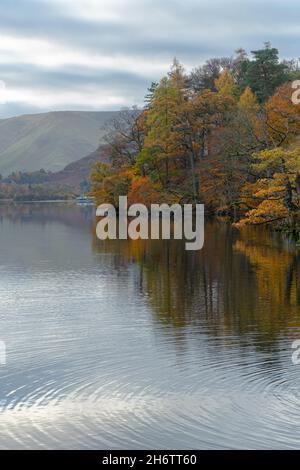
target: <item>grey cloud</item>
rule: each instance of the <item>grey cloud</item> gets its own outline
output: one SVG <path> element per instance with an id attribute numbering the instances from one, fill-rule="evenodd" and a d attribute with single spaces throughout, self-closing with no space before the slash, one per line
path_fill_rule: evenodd
<path id="1" fill-rule="evenodd" d="M 243 42 L 249 32 L 253 34 L 257 29 L 265 30 L 267 35 L 276 32 L 276 27 L 286 25 L 285 31 L 276 33 L 275 42 L 281 43 L 282 39 L 288 35 L 290 25 L 299 25 L 300 13 L 296 0 L 287 0 L 281 3 L 264 0 L 200 0 L 123 0 L 124 4 L 128 5 L 127 12 L 121 23 L 105 20 L 96 23 L 68 16 L 66 11 L 55 3 L 32 0 L 18 0 L 14 2 L 3 0 L 1 9 L 0 22 L 1 31 L 8 31 L 21 36 L 25 35 L 61 41 L 69 46 L 74 46 L 90 52 L 111 53 L 122 52 L 130 54 L 164 54 L 171 55 L 177 51 L 191 58 L 205 47 L 218 53 L 218 47 L 230 52 L 239 42 Z M 300 31 L 294 37 L 299 39 Z M 203 38 L 202 29 L 206 30 Z"/>
<path id="2" fill-rule="evenodd" d="M 55 42 L 89 56 L 96 54 L 113 57 L 120 55 L 134 60 L 140 58 L 150 63 L 158 59 L 165 64 L 165 70 L 175 55 L 190 67 L 197 66 L 209 57 L 229 55 L 238 47 L 244 47 L 249 50 L 259 48 L 265 40 L 270 40 L 280 51 L 283 57 L 298 57 L 299 53 L 298 45 L 300 38 L 300 11 L 297 0 L 288 0 L 281 2 L 266 0 L 125 0 L 120 3 L 122 11 L 120 22 L 107 19 L 93 22 L 83 18 L 72 16 L 62 3 L 36 0 L 2 0 L 0 14 L 0 33 L 20 37 L 28 37 Z M 101 68 L 83 68 L 76 65 L 54 69 L 47 69 L 28 64 L 2 64 L 0 56 L 0 78 L 6 81 L 8 86 L 19 87 L 23 86 L 48 90 L 58 88 L 62 91 L 67 88 L 77 91 L 85 87 L 98 87 L 108 95 L 132 96 L 135 102 L 141 102 L 149 81 L 160 79 L 155 72 L 151 76 L 143 71 L 122 70 L 117 61 L 113 70 Z M 0 106 L 0 114 L 9 113 L 9 103 L 6 107 Z M 14 104 L 11 109 L 24 109 Z"/>
<path id="3" fill-rule="evenodd" d="M 40 108 L 34 107 L 36 106 L 25 105 L 17 103 L 10 103 L 8 104 L 1 104 L 0 107 L 0 119 L 5 119 L 13 117 L 19 115 L 27 114 L 31 114 L 41 112 Z"/>
<path id="4" fill-rule="evenodd" d="M 116 88 L 125 86 L 133 89 L 136 87 L 145 87 L 148 83 L 147 79 L 136 74 L 125 71 L 121 71 L 99 70 L 87 67 L 83 68 L 74 66 L 61 69 L 50 70 L 45 73 L 45 70 L 35 66 L 24 64 L 21 66 L 18 64 L 1 65 L 1 78 L 9 86 L 14 87 L 21 84 L 26 87 L 30 86 L 34 87 L 39 86 L 46 89 L 54 89 L 60 87 L 71 87 L 78 90 L 85 85 L 92 85 Z"/>

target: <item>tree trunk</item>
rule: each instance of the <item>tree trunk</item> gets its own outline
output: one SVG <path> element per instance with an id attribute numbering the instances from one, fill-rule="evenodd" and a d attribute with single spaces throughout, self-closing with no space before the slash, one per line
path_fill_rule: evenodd
<path id="1" fill-rule="evenodd" d="M 296 177 L 295 183 L 296 185 L 296 190 L 298 197 L 300 203 L 300 174 L 298 173 Z"/>
<path id="2" fill-rule="evenodd" d="M 198 200 L 199 185 L 197 184 L 195 170 L 195 163 L 194 156 L 192 152 L 189 152 L 190 159 L 190 163 L 192 176 L 193 197 L 195 202 L 199 201 Z"/>
<path id="3" fill-rule="evenodd" d="M 289 213 L 292 213 L 297 209 L 293 202 L 292 186 L 291 185 L 290 181 L 287 181 L 285 187 L 285 194 L 284 203 L 286 208 L 288 209 Z"/>

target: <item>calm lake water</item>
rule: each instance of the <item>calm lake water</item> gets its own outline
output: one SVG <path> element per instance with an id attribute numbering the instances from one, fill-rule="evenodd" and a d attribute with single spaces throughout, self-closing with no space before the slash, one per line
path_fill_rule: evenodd
<path id="1" fill-rule="evenodd" d="M 0 207 L 0 339 L 7 344 L 7 364 L 0 366 L 0 447 L 5 448 L 90 448 L 94 449 L 179 448 L 300 448 L 300 366 L 292 365 L 292 341 L 300 338 L 300 257 L 294 244 L 262 229 L 240 233 L 224 223 L 207 221 L 205 247 L 201 252 L 186 252 L 181 241 L 97 241 L 94 235 L 94 208 L 64 204 L 19 204 Z"/>

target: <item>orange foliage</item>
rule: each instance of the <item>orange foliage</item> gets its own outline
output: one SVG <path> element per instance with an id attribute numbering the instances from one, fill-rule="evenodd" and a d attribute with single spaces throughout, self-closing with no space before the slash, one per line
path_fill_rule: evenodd
<path id="1" fill-rule="evenodd" d="M 128 195 L 128 204 L 140 203 L 145 205 L 148 207 L 152 204 L 157 203 L 159 204 L 163 202 L 171 204 L 177 202 L 177 197 L 168 193 L 164 191 L 160 183 L 154 183 L 147 177 L 143 177 L 139 176 L 134 178 L 131 185 Z"/>

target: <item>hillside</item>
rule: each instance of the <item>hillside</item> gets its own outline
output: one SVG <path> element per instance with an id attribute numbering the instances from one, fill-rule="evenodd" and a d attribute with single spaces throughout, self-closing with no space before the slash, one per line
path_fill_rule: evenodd
<path id="1" fill-rule="evenodd" d="M 64 169 L 58 172 L 53 173 L 48 176 L 48 181 L 51 186 L 56 186 L 61 185 L 68 186 L 74 190 L 74 191 L 78 191 L 80 187 L 80 183 L 86 180 L 88 180 L 91 172 L 92 166 L 98 161 L 105 163 L 109 162 L 108 149 L 104 146 L 100 146 L 97 150 L 75 162 L 73 162 L 65 167 Z"/>
<path id="2" fill-rule="evenodd" d="M 64 169 L 57 172 L 53 172 L 42 170 L 31 172 L 16 172 L 5 178 L 0 181 L 0 200 L 16 200 L 21 201 L 69 199 L 74 197 L 89 190 L 89 180 L 92 168 L 96 161 L 100 161 L 104 163 L 109 163 L 109 150 L 107 145 L 101 145 L 93 152 L 75 162 L 68 164 Z"/>
<path id="3" fill-rule="evenodd" d="M 26 115 L 0 120 L 0 173 L 5 176 L 14 171 L 34 171 L 42 168 L 52 171 L 59 171 L 69 164 L 96 150 L 104 135 L 103 124 L 113 116 L 116 112 L 96 112 L 64 111 L 62 112 L 52 112 L 40 114 Z"/>

